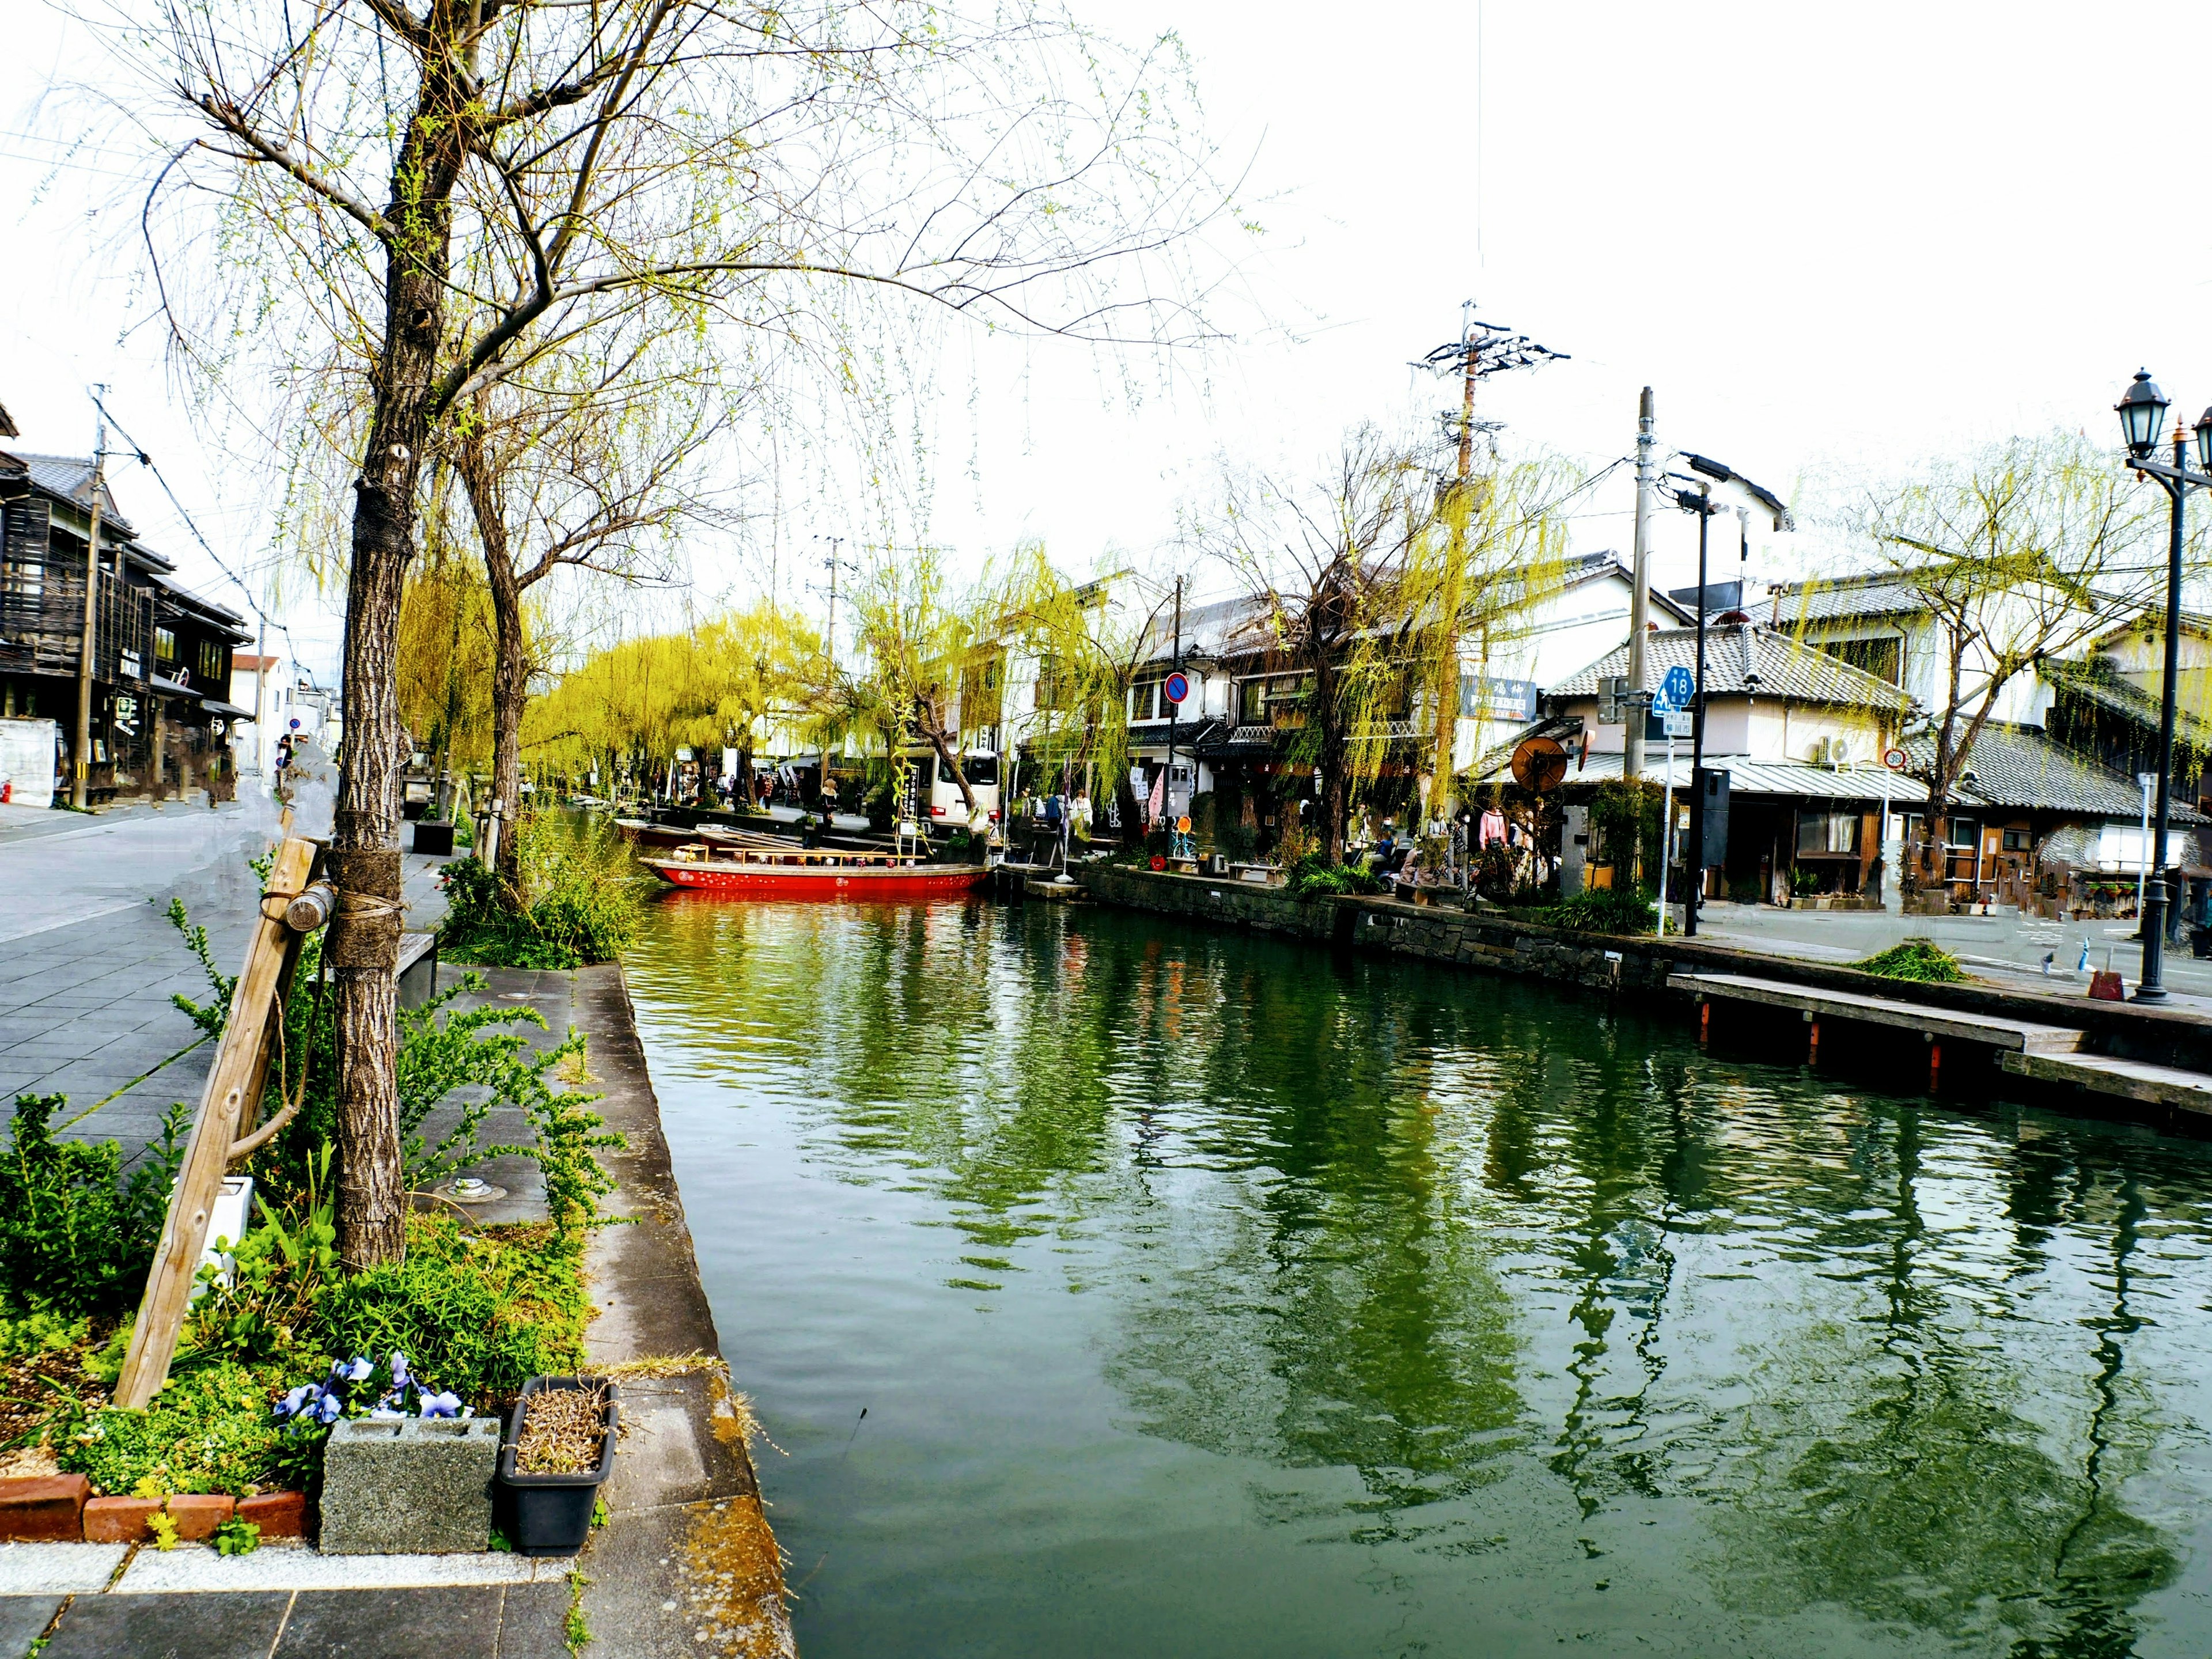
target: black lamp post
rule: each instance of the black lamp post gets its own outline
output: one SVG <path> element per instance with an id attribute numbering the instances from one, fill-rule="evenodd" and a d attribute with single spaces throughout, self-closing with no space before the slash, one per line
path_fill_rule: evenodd
<path id="1" fill-rule="evenodd" d="M 2171 465 L 2151 460 L 2170 404 L 2146 370 L 2139 371 L 2117 405 L 2131 468 L 2156 478 L 2169 495 L 2171 507 L 2161 714 L 2156 775 L 2155 815 L 2150 870 L 2142 907 L 2142 969 L 2135 1000 L 2158 1003 L 2168 995 L 2161 977 L 2168 891 L 2165 880 L 2172 759 L 2174 733 L 2186 498 L 2191 489 L 2212 487 L 2212 407 L 2201 416 L 2194 428 L 2200 471 L 2188 468 L 2189 429 L 2177 426 L 2172 434 Z"/>
<path id="2" fill-rule="evenodd" d="M 1715 503 L 1709 484 L 1693 495 L 1687 488 L 1675 491 L 1676 505 L 1698 517 L 1698 538 L 1694 684 L 1692 707 L 1692 760 L 1689 842 L 1685 858 L 1686 878 L 1683 935 L 1695 937 L 1705 878 L 1703 744 L 1705 721 L 1706 632 L 1706 605 L 1709 529 L 1714 514 L 1723 509 Z M 1664 879 L 1662 874 L 1661 903 L 1665 904 Z"/>

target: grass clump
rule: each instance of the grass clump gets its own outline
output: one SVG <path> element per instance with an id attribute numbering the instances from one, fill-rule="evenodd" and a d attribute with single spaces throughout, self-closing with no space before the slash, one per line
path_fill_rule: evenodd
<path id="1" fill-rule="evenodd" d="M 1533 910 L 1533 918 L 1543 923 L 1581 931 L 1619 934 L 1650 933 L 1656 926 L 1656 913 L 1651 895 L 1644 889 L 1589 890 L 1553 904 Z"/>
<path id="2" fill-rule="evenodd" d="M 637 872 L 619 835 L 600 823 L 574 829 L 541 813 L 524 819 L 517 830 L 518 888 L 510 888 L 494 871 L 473 857 L 447 864 L 441 874 L 449 909 L 440 935 L 441 951 L 449 959 L 498 966 L 560 969 L 612 959 L 631 941 L 640 911 Z"/>
<path id="3" fill-rule="evenodd" d="M 1318 850 L 1303 854 L 1290 866 L 1285 876 L 1285 889 L 1297 898 L 1309 901 L 1328 896 L 1380 894 L 1385 889 L 1384 878 L 1361 867 L 1328 862 Z"/>
<path id="4" fill-rule="evenodd" d="M 1853 964 L 1861 970 L 1883 977 L 1921 982 L 1946 983 L 1962 981 L 1968 976 L 1957 960 L 1926 936 L 1912 936 L 1890 948 Z"/>

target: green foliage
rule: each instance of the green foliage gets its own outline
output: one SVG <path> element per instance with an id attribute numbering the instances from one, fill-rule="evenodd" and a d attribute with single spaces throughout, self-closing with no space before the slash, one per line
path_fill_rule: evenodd
<path id="1" fill-rule="evenodd" d="M 635 931 L 640 908 L 638 873 L 620 836 L 602 823 L 573 831 L 542 813 L 524 819 L 517 831 L 520 892 L 509 889 L 492 869 L 473 858 L 453 861 L 441 872 L 449 906 L 441 936 L 442 951 L 453 959 L 500 966 L 560 969 L 614 958 L 628 945 Z"/>
<path id="2" fill-rule="evenodd" d="M 219 1525 L 213 1534 L 212 1541 L 218 1553 L 224 1556 L 241 1556 L 252 1553 L 260 1547 L 260 1528 L 256 1523 L 240 1519 L 234 1516 Z"/>
<path id="3" fill-rule="evenodd" d="M 1313 900 L 1325 896 L 1354 894 L 1374 895 L 1385 890 L 1385 879 L 1361 867 L 1329 863 L 1323 854 L 1316 849 L 1302 854 L 1287 870 L 1285 882 L 1286 890 L 1300 900 Z"/>
<path id="4" fill-rule="evenodd" d="M 256 1194 L 261 1221 L 230 1249 L 235 1268 L 228 1285 L 210 1269 L 203 1269 L 201 1293 L 189 1312 L 180 1345 L 185 1352 L 202 1350 L 243 1359 L 268 1359 L 289 1354 L 298 1347 L 311 1316 L 316 1293 L 337 1276 L 333 1188 L 328 1176 L 332 1149 L 326 1143 L 310 1169 L 307 1188 L 293 1202 L 290 1214 L 281 1212 Z"/>
<path id="5" fill-rule="evenodd" d="M 1821 882 L 1820 872 L 1811 867 L 1800 866 L 1793 868 L 1790 878 L 1790 886 L 1793 896 L 1802 897 L 1814 896 L 1820 890 Z"/>
<path id="6" fill-rule="evenodd" d="M 118 1144 L 61 1140 L 53 1136 L 50 1122 L 66 1097 L 18 1095 L 6 1149 L 0 1151 L 0 1306 L 69 1316 L 118 1312 L 135 1303 L 156 1244 L 171 1184 L 182 1158 L 188 1109 L 178 1104 L 165 1115 L 161 1131 L 126 1177 Z"/>
<path id="7" fill-rule="evenodd" d="M 222 974 L 213 957 L 205 927 L 191 924 L 182 899 L 172 897 L 165 915 L 179 933 L 205 973 L 215 994 L 208 1004 L 200 1006 L 181 994 L 173 994 L 171 1000 L 209 1037 L 220 1036 L 235 988 L 236 976 Z"/>
<path id="8" fill-rule="evenodd" d="M 88 1317 L 66 1317 L 46 1310 L 37 1310 L 16 1318 L 0 1317 L 0 1360 L 14 1360 L 86 1346 L 91 1339 L 91 1322 Z"/>
<path id="9" fill-rule="evenodd" d="M 227 1360 L 217 1360 L 176 1372 L 144 1412 L 106 1407 L 77 1415 L 57 1441 L 57 1462 L 64 1472 L 82 1474 L 99 1494 L 124 1494 L 149 1481 L 161 1492 L 223 1492 L 245 1496 L 279 1476 L 283 1434 L 271 1414 L 271 1401 L 281 1390 L 282 1373 Z"/>
<path id="10" fill-rule="evenodd" d="M 546 1227 L 493 1229 L 466 1236 L 451 1217 L 417 1215 L 410 1218 L 406 1257 L 328 1286 L 318 1300 L 316 1333 L 326 1352 L 336 1354 L 405 1352 L 413 1369 L 482 1410 L 517 1392 L 530 1376 L 574 1372 L 584 1362 L 583 1330 L 589 1304 L 582 1285 L 580 1240 L 564 1240 Z"/>
<path id="11" fill-rule="evenodd" d="M 1646 889 L 1589 890 L 1534 912 L 1534 919 L 1555 926 L 1588 932 L 1623 934 L 1650 933 L 1655 930 L 1657 917 L 1651 893 Z"/>
<path id="12" fill-rule="evenodd" d="M 405 1177 L 411 1188 L 432 1184 L 485 1156 L 475 1137 L 485 1116 L 499 1105 L 520 1106 L 536 1121 L 550 1121 L 571 1139 L 557 1156 L 573 1156 L 573 1107 L 551 1106 L 547 1075 L 581 1044 L 574 1040 L 540 1055 L 519 1025 L 544 1026 L 544 1018 L 527 1007 L 488 1007 L 454 1012 L 452 1001 L 484 988 L 483 977 L 470 975 L 417 1008 L 400 1010 L 396 1070 Z M 319 973 L 321 935 L 306 940 L 282 1014 L 280 1052 L 263 1105 L 265 1119 L 289 1098 L 299 1097 L 302 1109 L 289 1127 L 256 1154 L 250 1166 L 266 1195 L 288 1206 L 304 1198 L 311 1211 L 328 1185 L 314 1165 L 337 1138 L 337 1082 L 331 989 Z M 219 1035 L 228 1013 L 228 984 L 204 951 L 197 951 L 216 997 L 204 1007 L 179 995 L 178 1006 L 212 1035 Z M 435 1143 L 429 1142 L 420 1126 L 455 1091 L 472 1088 L 483 1091 Z M 172 906 L 171 919 L 190 943 L 196 933 L 180 904 Z M 255 867 L 266 878 L 266 860 Z"/>
<path id="13" fill-rule="evenodd" d="M 1222 825 L 1217 831 L 1214 839 L 1214 848 L 1234 862 L 1251 862 L 1256 855 L 1257 830 L 1253 827 L 1238 821 Z"/>
<path id="14" fill-rule="evenodd" d="M 1911 936 L 1890 948 L 1855 963 L 1861 970 L 1883 977 L 1922 982 L 1947 983 L 1963 981 L 1968 976 L 1958 961 L 1926 936 Z"/>
<path id="15" fill-rule="evenodd" d="M 1616 865 L 1617 877 L 1625 885 L 1630 872 L 1618 867 L 1632 854 L 1638 860 L 1637 872 L 1647 878 L 1654 877 L 1662 865 L 1663 791 L 1661 786 L 1640 780 L 1613 779 L 1599 784 L 1589 802 L 1589 823 L 1601 835 L 1604 855 Z"/>

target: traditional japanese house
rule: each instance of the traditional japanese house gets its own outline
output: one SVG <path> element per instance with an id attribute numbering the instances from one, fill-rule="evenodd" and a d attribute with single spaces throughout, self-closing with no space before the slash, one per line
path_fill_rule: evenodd
<path id="1" fill-rule="evenodd" d="M 104 481 L 98 485 L 98 547 L 88 556 L 95 501 L 94 469 L 86 459 L 0 453 L 0 718 L 54 723 L 57 790 L 66 790 L 81 763 L 90 799 L 166 794 L 204 787 L 221 799 L 235 790 L 228 735 L 230 724 L 252 714 L 228 699 L 231 651 L 248 638 L 239 616 L 181 587 L 170 561 L 141 544 Z M 91 720 L 83 754 L 76 752 L 89 613 Z"/>

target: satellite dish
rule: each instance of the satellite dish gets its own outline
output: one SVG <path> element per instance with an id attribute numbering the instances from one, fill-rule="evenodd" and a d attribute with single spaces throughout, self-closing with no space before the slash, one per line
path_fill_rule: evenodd
<path id="1" fill-rule="evenodd" d="M 1516 747 L 1510 760 L 1510 771 L 1516 782 L 1532 793 L 1544 793 L 1560 784 L 1568 770 L 1569 757 L 1564 747 L 1553 738 L 1537 737 L 1527 739 Z"/>

